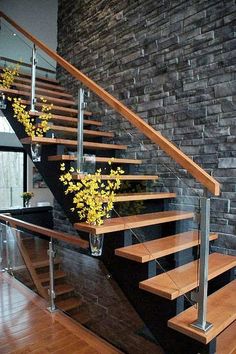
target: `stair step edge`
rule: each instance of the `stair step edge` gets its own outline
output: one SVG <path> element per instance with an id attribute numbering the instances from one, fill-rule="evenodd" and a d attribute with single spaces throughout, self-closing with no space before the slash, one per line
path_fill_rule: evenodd
<path id="1" fill-rule="evenodd" d="M 172 318 L 168 321 L 168 326 L 173 329 L 202 343 L 207 344 L 216 337 L 224 330 L 236 320 L 236 303 L 235 299 L 236 287 L 236 280 L 234 280 L 219 290 L 215 292 L 208 297 L 207 314 L 207 321 L 212 323 L 213 327 L 206 332 L 201 331 L 191 326 L 191 322 L 192 324 L 197 318 L 197 310 L 195 306 L 193 306 L 176 316 Z"/>
<path id="2" fill-rule="evenodd" d="M 176 211 L 166 211 L 164 212 L 160 212 L 136 215 L 117 218 L 113 218 L 105 220 L 103 225 L 99 226 L 94 225 L 90 225 L 84 222 L 74 224 L 75 229 L 91 233 L 98 234 L 108 233 L 109 232 L 122 231 L 139 227 L 143 227 L 153 225 L 174 221 L 176 221 L 193 218 L 194 213 L 190 212 Z"/>
<path id="3" fill-rule="evenodd" d="M 194 230 L 185 232 L 160 238 L 154 240 L 141 243 L 125 247 L 122 247 L 115 250 L 115 254 L 118 256 L 135 261 L 140 263 L 144 263 L 171 254 L 196 246 L 198 243 L 198 230 Z M 215 233 L 211 233 L 209 239 L 211 241 L 217 239 L 218 235 Z"/>
<path id="4" fill-rule="evenodd" d="M 173 300 L 186 293 L 194 289 L 199 285 L 197 276 L 199 265 L 199 260 L 197 260 L 176 268 L 169 271 L 145 280 L 139 283 L 139 288 L 146 291 L 151 293 L 168 299 Z M 236 265 L 236 257 L 232 256 L 225 255 L 217 253 L 213 253 L 209 255 L 209 268 L 208 281 L 227 271 L 235 267 Z"/>

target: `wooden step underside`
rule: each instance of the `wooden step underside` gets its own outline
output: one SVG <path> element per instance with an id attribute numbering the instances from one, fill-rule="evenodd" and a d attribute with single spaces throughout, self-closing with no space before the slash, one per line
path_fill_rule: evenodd
<path id="1" fill-rule="evenodd" d="M 108 219 L 104 221 L 104 224 L 100 226 L 92 225 L 88 224 L 84 222 L 74 224 L 75 229 L 86 232 L 96 234 L 100 234 L 131 229 L 135 228 L 142 227 L 159 224 L 187 219 L 193 218 L 194 214 L 192 212 L 178 211 L 166 211 L 162 212 L 159 212 L 129 216 Z"/>
<path id="2" fill-rule="evenodd" d="M 75 140 L 64 139 L 56 138 L 37 137 L 33 138 L 28 137 L 20 140 L 22 144 L 41 143 L 39 144 L 46 145 L 50 145 L 57 144 L 74 147 L 77 147 L 77 141 Z M 108 149 L 123 150 L 127 149 L 127 146 L 123 145 L 110 144 L 102 143 L 98 143 L 94 142 L 84 141 L 83 144 L 84 148 L 89 149 L 93 149 L 104 150 Z"/>
<path id="3" fill-rule="evenodd" d="M 197 320 L 197 310 L 196 306 L 193 306 L 168 321 L 168 325 L 169 327 L 205 344 L 209 343 L 213 339 L 219 335 L 223 330 L 233 323 L 236 319 L 236 302 L 235 298 L 236 290 L 236 279 L 216 292 L 212 294 L 208 297 L 207 310 L 207 321 L 211 323 L 214 326 L 206 332 L 197 329 L 191 326 L 192 323 Z"/>
<path id="4" fill-rule="evenodd" d="M 115 250 L 115 255 L 132 260 L 138 262 L 143 263 L 166 256 L 198 245 L 200 242 L 200 236 L 198 230 L 193 230 L 161 238 L 125 247 L 120 248 Z M 217 239 L 217 233 L 211 233 L 209 239 L 213 240 Z"/>
<path id="5" fill-rule="evenodd" d="M 111 158 L 113 159 L 106 157 L 97 157 L 96 155 L 95 160 L 97 162 L 106 163 L 110 161 L 112 161 L 112 163 L 119 164 L 142 164 L 142 160 L 131 159 L 119 158 Z M 77 156 L 73 155 L 54 155 L 48 157 L 48 161 L 75 161 L 77 160 Z"/>
<path id="6" fill-rule="evenodd" d="M 199 259 L 164 273 L 143 281 L 139 285 L 140 289 L 144 290 L 159 296 L 172 300 L 196 288 L 199 284 L 198 274 L 199 266 Z M 223 273 L 235 267 L 236 265 L 236 257 L 221 254 L 217 253 L 209 254 L 209 268 L 208 281 Z"/>
<path id="7" fill-rule="evenodd" d="M 51 117 L 50 121 L 54 121 L 67 124 L 68 127 L 68 124 L 72 124 L 73 126 L 77 125 L 78 119 L 74 117 L 70 117 L 58 115 L 52 114 Z M 98 126 L 102 126 L 103 124 L 102 122 L 90 119 L 84 119 L 84 125 L 91 125 Z M 39 116 L 43 113 L 41 112 L 30 112 L 30 116 L 38 117 Z M 90 116 L 92 115 L 92 113 L 87 111 L 86 110 L 85 115 Z"/>

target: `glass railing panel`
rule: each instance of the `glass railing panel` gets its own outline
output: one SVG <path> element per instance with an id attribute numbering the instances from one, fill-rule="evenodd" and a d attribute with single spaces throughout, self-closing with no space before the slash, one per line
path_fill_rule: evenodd
<path id="1" fill-rule="evenodd" d="M 21 65 L 20 72 L 28 74 L 32 73 L 31 72 L 31 63 L 33 43 L 28 40 L 21 34 L 9 25 L 2 21 L 2 25 L 0 35 L 0 51 L 1 55 L 0 60 L 0 65 L 5 67 L 10 66 L 14 67 L 18 63 L 22 63 Z M 50 78 L 55 78 L 55 73 L 56 63 L 49 57 L 39 49 L 37 49 L 37 67 L 36 72 L 38 76 Z M 10 61 L 13 60 L 13 62 Z"/>
<path id="2" fill-rule="evenodd" d="M 123 292 L 102 260 L 95 257 L 91 257 L 89 253 L 81 253 L 76 247 L 58 243 L 56 247 L 56 251 L 61 260 L 61 268 L 66 275 L 65 280 L 71 287 L 71 293 L 56 297 L 56 304 L 58 308 L 83 325 L 121 350 L 127 353 L 132 353 L 137 352 L 137 348 L 142 348 L 140 353 L 158 353 L 159 345 L 151 335 L 141 318 L 130 304 Z"/>

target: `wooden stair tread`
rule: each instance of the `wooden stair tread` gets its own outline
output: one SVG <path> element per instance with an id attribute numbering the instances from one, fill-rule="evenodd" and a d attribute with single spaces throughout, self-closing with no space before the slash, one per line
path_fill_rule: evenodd
<path id="1" fill-rule="evenodd" d="M 114 133 L 110 132 L 100 131 L 85 129 L 83 130 L 84 136 L 101 137 L 114 137 Z M 61 132 L 66 133 L 77 134 L 78 131 L 77 128 L 73 127 L 60 126 L 56 125 L 51 125 L 50 128 L 51 131 Z"/>
<path id="2" fill-rule="evenodd" d="M 63 106 L 53 105 L 52 110 L 52 112 L 59 112 L 57 111 L 64 112 L 65 114 L 69 113 L 75 115 L 79 114 L 78 113 L 78 109 L 65 107 Z M 35 106 L 37 110 L 37 108 L 41 108 L 43 105 L 44 104 L 40 102 L 36 102 Z M 31 101 L 22 99 L 22 103 L 26 105 L 30 105 L 30 102 Z"/>
<path id="3" fill-rule="evenodd" d="M 199 285 L 198 280 L 199 259 L 174 269 L 143 281 L 138 285 L 141 289 L 163 297 L 172 300 L 194 289 Z M 208 280 L 210 280 L 230 269 L 236 266 L 236 257 L 217 253 L 213 253 L 209 255 L 209 265 Z"/>
<path id="4" fill-rule="evenodd" d="M 40 81 L 52 83 L 55 85 L 59 85 L 59 83 L 57 79 L 49 77 L 43 76 L 41 76 L 37 75 L 36 77 L 36 81 L 38 80 Z M 29 78 L 31 81 L 31 73 L 21 72 L 20 72 L 18 77 L 20 78 L 21 77 Z"/>
<path id="5" fill-rule="evenodd" d="M 50 120 L 53 120 L 66 123 L 68 124 L 69 123 L 73 124 L 74 126 L 77 125 L 78 119 L 74 117 L 63 116 L 59 115 L 52 114 Z M 94 120 L 88 119 L 84 119 L 84 125 L 90 125 L 101 126 L 103 125 L 102 122 Z M 38 116 L 42 114 L 42 112 L 38 111 L 40 112 L 30 112 L 30 116 Z M 93 114 L 90 112 L 85 111 L 84 114 L 88 116 L 90 116 Z"/>
<path id="6" fill-rule="evenodd" d="M 73 161 L 77 160 L 77 156 L 73 155 L 51 155 L 53 156 L 49 156 L 48 159 L 50 161 Z M 112 161 L 113 163 L 130 164 L 141 164 L 142 162 L 142 160 L 131 159 L 121 158 L 113 158 Z M 96 162 L 103 162 L 108 163 L 106 162 L 111 161 L 111 158 L 109 157 L 98 157 L 96 156 L 95 158 Z"/>
<path id="7" fill-rule="evenodd" d="M 64 105 L 72 106 L 76 104 L 75 103 L 74 99 L 70 99 L 60 98 L 49 96 L 43 95 L 44 99 L 46 99 L 48 104 L 53 103 L 53 104 L 56 103 Z M 1 88 L 1 91 L 6 93 L 10 95 L 16 95 L 29 97 L 31 96 L 31 92 L 24 91 L 20 90 L 4 88 Z M 39 98 L 43 96 L 39 94 L 35 94 L 36 99 L 41 99 Z M 40 101 L 37 103 L 41 104 Z M 22 102 L 24 101 L 23 99 Z"/>
<path id="8" fill-rule="evenodd" d="M 159 224 L 174 221 L 188 219 L 193 217 L 195 213 L 184 211 L 164 211 L 158 212 L 129 216 L 107 219 L 105 220 L 103 225 L 99 226 L 87 224 L 86 222 L 75 223 L 74 226 L 78 230 L 96 234 L 100 234 L 105 233 L 119 231 L 136 228 L 138 227 L 142 227 Z"/>
<path id="9" fill-rule="evenodd" d="M 158 179 L 158 176 L 152 175 L 121 175 L 119 176 L 120 180 L 136 180 L 138 181 L 143 180 L 141 181 L 147 180 L 151 180 L 153 181 Z M 75 180 L 79 180 L 85 176 L 86 175 L 80 174 L 73 174 L 73 179 Z M 115 178 L 112 178 L 108 175 L 101 175 L 101 179 L 103 180 L 107 180 L 109 179 L 111 180 Z"/>
<path id="10" fill-rule="evenodd" d="M 54 144 L 61 144 L 67 146 L 76 146 L 77 148 L 77 140 L 64 139 L 58 138 L 37 137 L 31 138 L 32 137 L 28 137 L 20 140 L 22 144 L 24 144 L 39 143 L 47 145 Z M 111 144 L 105 143 L 101 143 L 86 141 L 84 141 L 83 144 L 84 148 L 91 149 L 101 149 L 101 150 L 105 149 L 110 149 L 123 150 L 128 149 L 126 145 Z"/>
<path id="11" fill-rule="evenodd" d="M 212 323 L 213 327 L 206 332 L 201 331 L 191 326 L 191 325 L 197 318 L 197 310 L 196 306 L 193 306 L 176 316 L 172 318 L 167 322 L 169 327 L 195 339 L 202 343 L 206 344 L 216 337 L 226 328 L 232 323 L 236 320 L 236 300 L 235 296 L 236 292 L 236 279 L 219 290 L 215 292 L 208 297 L 207 310 L 207 321 Z"/>
<path id="12" fill-rule="evenodd" d="M 115 202 L 137 201 L 144 200 L 165 199 L 163 198 L 174 198 L 176 197 L 176 193 L 169 193 L 151 192 L 141 192 L 139 193 L 127 193 L 117 194 L 115 197 Z"/>
<path id="13" fill-rule="evenodd" d="M 222 332 L 218 335 L 216 343 L 216 354 L 235 354 L 236 352 L 236 321 L 235 321 L 230 325 Z"/>
<path id="14" fill-rule="evenodd" d="M 32 262 L 32 263 L 34 267 L 35 268 L 39 268 L 49 266 L 49 260 L 47 259 L 43 259 L 45 260 L 36 261 Z M 61 262 L 59 258 L 55 258 L 54 261 L 54 265 L 59 264 L 61 263 L 59 262 Z"/>
<path id="15" fill-rule="evenodd" d="M 47 272 L 43 273 L 38 274 L 38 276 L 40 280 L 42 283 L 47 282 L 50 280 L 50 274 Z M 54 273 L 54 279 L 58 279 L 63 278 L 67 275 L 61 270 L 55 270 Z"/>
<path id="16" fill-rule="evenodd" d="M 38 76 L 36 77 L 36 81 L 38 80 L 40 81 L 52 83 L 55 85 L 59 85 L 59 84 L 58 80 L 44 76 Z M 31 83 L 31 74 L 24 72 L 19 72 L 19 76 L 14 79 L 26 78 L 30 78 L 28 79 Z M 4 66 L 0 66 L 0 70 L 6 69 L 5 68 Z"/>
<path id="17" fill-rule="evenodd" d="M 70 297 L 70 298 L 59 300 L 56 299 L 55 303 L 58 308 L 64 311 L 69 311 L 73 309 L 78 308 L 81 304 L 82 303 L 80 299 L 77 297 Z"/>
<path id="18" fill-rule="evenodd" d="M 171 254 L 199 245 L 199 235 L 198 230 L 193 230 L 157 239 L 125 247 L 120 248 L 115 250 L 115 255 L 132 260 L 138 262 L 143 263 Z M 211 233 L 209 239 L 213 240 L 217 239 L 217 233 Z"/>
<path id="19" fill-rule="evenodd" d="M 59 284 L 54 286 L 55 292 L 57 297 L 58 296 L 74 291 L 74 287 L 69 284 L 65 283 L 63 284 Z M 48 290 L 50 288 L 47 286 L 44 288 Z"/>
<path id="20" fill-rule="evenodd" d="M 62 87 L 62 86 L 47 82 L 44 82 L 36 79 L 36 89 L 39 88 L 46 88 L 53 89 L 57 91 L 60 91 L 65 92 L 65 88 Z M 31 84 L 31 80 L 27 78 L 21 76 L 14 78 L 14 83 L 25 83 L 30 85 Z"/>
<path id="21" fill-rule="evenodd" d="M 69 99 L 73 99 L 73 96 L 70 94 L 65 92 L 53 90 L 48 89 L 44 88 L 36 88 L 36 93 L 41 95 L 42 97 L 45 93 L 48 96 L 53 97 L 55 96 L 69 98 Z M 13 86 L 20 90 L 27 91 L 31 91 L 31 85 L 28 85 L 20 83 L 14 82 Z"/>

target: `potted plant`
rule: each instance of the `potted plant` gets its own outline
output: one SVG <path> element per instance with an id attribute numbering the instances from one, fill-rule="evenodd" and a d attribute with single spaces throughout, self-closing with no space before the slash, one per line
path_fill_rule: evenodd
<path id="1" fill-rule="evenodd" d="M 31 198 L 35 195 L 34 194 L 33 192 L 23 192 L 21 196 L 23 199 L 23 203 L 24 207 L 30 207 L 30 202 Z"/>

